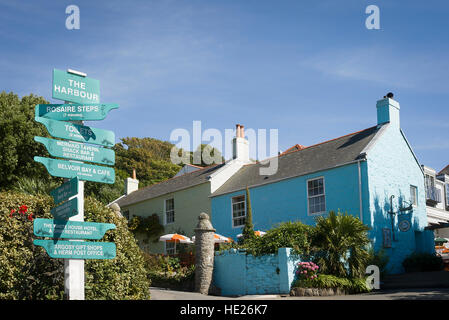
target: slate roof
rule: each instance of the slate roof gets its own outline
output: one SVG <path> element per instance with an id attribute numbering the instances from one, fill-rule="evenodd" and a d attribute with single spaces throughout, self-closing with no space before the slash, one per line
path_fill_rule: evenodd
<path id="1" fill-rule="evenodd" d="M 266 176 L 258 174 L 261 167 L 268 167 L 268 163 L 264 165 L 260 163 L 245 165 L 218 189 L 210 196 L 212 197 L 244 189 L 248 187 L 270 183 L 281 180 L 331 168 L 350 162 L 357 160 L 364 149 L 380 129 L 380 126 L 376 126 L 321 143 L 294 151 L 282 154 L 278 156 L 278 170 L 274 175 Z"/>
<path id="2" fill-rule="evenodd" d="M 115 202 L 121 207 L 127 206 L 139 202 L 153 198 L 201 184 L 207 182 L 210 175 L 218 169 L 222 167 L 225 164 L 220 164 L 211 166 L 178 176 L 137 190 L 126 196 L 120 198 Z"/>

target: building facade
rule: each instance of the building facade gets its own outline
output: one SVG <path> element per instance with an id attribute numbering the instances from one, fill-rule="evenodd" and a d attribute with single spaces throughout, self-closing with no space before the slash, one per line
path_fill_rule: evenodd
<path id="1" fill-rule="evenodd" d="M 291 152 L 285 152 L 278 157 L 278 170 L 274 175 L 266 176 L 260 175 L 261 163 L 249 164 L 244 166 L 211 195 L 212 222 L 218 233 L 233 237 L 242 232 L 246 214 L 245 201 L 245 188 L 249 187 L 252 207 L 253 222 L 255 230 L 267 230 L 279 223 L 287 221 L 300 221 L 307 224 L 313 225 L 317 216 L 326 215 L 330 210 L 346 212 L 360 218 L 362 222 L 370 227 L 369 236 L 376 251 L 383 249 L 390 257 L 389 266 L 391 273 L 399 273 L 403 271 L 402 262 L 405 257 L 416 251 L 433 252 L 433 234 L 425 229 L 427 225 L 426 204 L 424 185 L 424 173 L 405 136 L 400 128 L 399 103 L 391 98 L 385 98 L 377 102 L 377 125 L 370 128 L 312 146 L 296 149 Z"/>
<path id="2" fill-rule="evenodd" d="M 179 173 L 172 178 L 162 182 L 139 189 L 139 183 L 134 172 L 132 177 L 126 179 L 125 186 L 125 194 L 109 204 L 116 203 L 120 208 L 122 215 L 129 220 L 136 216 L 145 218 L 156 214 L 164 229 L 164 234 L 179 233 L 189 237 L 193 236 L 199 214 L 203 212 L 212 216 L 210 195 L 244 165 L 250 163 L 248 142 L 244 137 L 244 128 L 239 123 L 236 127 L 236 136 L 233 140 L 233 158 L 225 163 L 202 168 L 195 166 L 187 165 L 181 169 Z M 149 253 L 177 254 L 175 243 L 159 242 L 157 237 L 149 238 L 146 234 L 142 233 L 136 235 L 140 248 Z"/>
<path id="3" fill-rule="evenodd" d="M 425 184 L 424 186 L 426 194 L 426 209 L 428 220 L 428 229 L 434 230 L 435 237 L 445 238 L 449 238 L 449 165 L 438 173 L 432 168 L 422 165 L 425 175 Z"/>

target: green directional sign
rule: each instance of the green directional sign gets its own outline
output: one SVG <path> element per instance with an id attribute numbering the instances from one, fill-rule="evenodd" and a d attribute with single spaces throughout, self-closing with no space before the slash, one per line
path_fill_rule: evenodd
<path id="1" fill-rule="evenodd" d="M 50 193 L 53 198 L 55 203 L 57 204 L 68 199 L 69 198 L 77 194 L 78 192 L 78 180 L 80 180 L 76 177 L 64 183 L 59 187 L 51 191 Z"/>
<path id="2" fill-rule="evenodd" d="M 74 241 L 52 240 L 45 240 L 37 239 L 33 241 L 34 245 L 41 246 L 47 251 L 48 255 L 52 258 L 81 259 L 112 259 L 116 257 L 116 247 L 115 243 L 109 242 L 96 242 Z"/>
<path id="3" fill-rule="evenodd" d="M 106 117 L 110 110 L 114 109 L 119 108 L 118 104 L 90 104 L 86 105 L 78 104 L 38 104 L 35 108 L 35 115 L 38 117 L 44 117 L 49 119 L 66 121 L 85 120 L 102 120 Z"/>
<path id="4" fill-rule="evenodd" d="M 51 209 L 50 213 L 52 214 L 55 219 L 62 220 L 67 219 L 78 214 L 78 198 L 74 198 L 62 204 Z"/>
<path id="5" fill-rule="evenodd" d="M 62 140 L 58 140 L 35 136 L 34 140 L 43 144 L 44 144 L 47 150 L 51 156 L 96 163 L 111 165 L 115 165 L 115 153 L 113 150 L 85 144 L 70 141 Z"/>
<path id="6" fill-rule="evenodd" d="M 35 117 L 35 120 L 45 125 L 47 129 L 51 136 L 59 138 L 100 145 L 110 147 L 114 146 L 115 140 L 115 135 L 113 131 L 106 130 L 102 129 L 92 128 L 91 127 L 67 122 L 49 119 L 41 117 Z"/>
<path id="7" fill-rule="evenodd" d="M 44 164 L 50 174 L 54 176 L 65 178 L 71 178 L 78 177 L 78 179 L 83 180 L 113 184 L 115 181 L 115 172 L 113 168 L 106 167 L 86 164 L 82 163 L 68 161 L 35 156 L 33 160 Z"/>
<path id="8" fill-rule="evenodd" d="M 63 238 L 78 239 L 87 239 L 98 240 L 102 238 L 107 231 L 116 228 L 116 224 L 104 223 L 87 222 L 44 219 L 38 218 L 34 220 L 34 234 L 39 237 Z"/>
<path id="9" fill-rule="evenodd" d="M 96 104 L 100 103 L 100 85 L 98 80 L 66 72 L 58 69 L 53 69 L 53 75 L 52 98 L 82 104 Z"/>

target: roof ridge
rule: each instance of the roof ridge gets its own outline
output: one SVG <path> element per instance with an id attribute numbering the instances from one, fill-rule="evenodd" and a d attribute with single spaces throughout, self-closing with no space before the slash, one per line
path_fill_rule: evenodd
<path id="1" fill-rule="evenodd" d="M 183 177 L 190 174 L 197 173 L 200 171 L 216 166 L 217 166 L 221 164 L 213 164 L 215 165 L 210 165 L 206 167 L 200 167 L 203 169 L 199 169 L 191 172 L 188 172 L 182 175 L 176 176 L 174 176 L 165 180 L 146 186 L 131 193 L 129 195 L 134 193 L 138 191 L 142 191 L 150 188 L 151 187 L 158 185 L 165 182 L 173 180 L 177 178 Z"/>
<path id="2" fill-rule="evenodd" d="M 332 139 L 319 143 L 306 147 L 300 150 L 296 150 L 298 151 L 302 151 L 302 150 L 318 146 L 323 144 L 326 143 L 340 139 L 348 136 L 360 133 L 367 130 L 372 129 L 378 126 L 377 125 L 367 128 L 354 132 L 348 134 Z M 292 151 L 295 152 L 297 152 L 296 151 Z"/>
<path id="3" fill-rule="evenodd" d="M 287 153 L 285 152 L 275 156 L 267 158 L 263 160 L 259 160 L 254 163 L 252 163 L 244 165 L 244 166 L 255 165 L 253 164 L 258 164 L 261 162 L 265 162 L 277 157 L 281 157 L 290 154 L 294 154 L 292 153 L 298 152 L 314 147 L 330 142 L 346 137 L 352 135 L 360 133 L 364 131 L 372 129 L 378 126 L 376 125 L 371 127 L 347 134 L 336 138 L 328 140 L 309 146 L 305 147 L 301 149 L 291 151 Z M 296 145 L 288 149 L 290 149 L 294 147 L 299 144 L 296 144 Z"/>

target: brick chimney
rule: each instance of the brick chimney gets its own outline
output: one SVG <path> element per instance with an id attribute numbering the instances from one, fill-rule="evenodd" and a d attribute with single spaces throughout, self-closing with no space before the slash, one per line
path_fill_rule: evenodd
<path id="1" fill-rule="evenodd" d="M 233 140 L 233 159 L 236 159 L 246 163 L 247 162 L 249 162 L 249 143 L 247 139 L 245 139 L 244 132 L 244 126 L 240 124 L 236 124 L 236 136 Z"/>
<path id="2" fill-rule="evenodd" d="M 136 171 L 137 170 L 133 169 L 132 178 L 130 177 L 127 178 L 125 182 L 125 195 L 127 195 L 137 190 L 138 190 L 138 188 L 139 180 L 137 180 L 136 175 Z"/>

